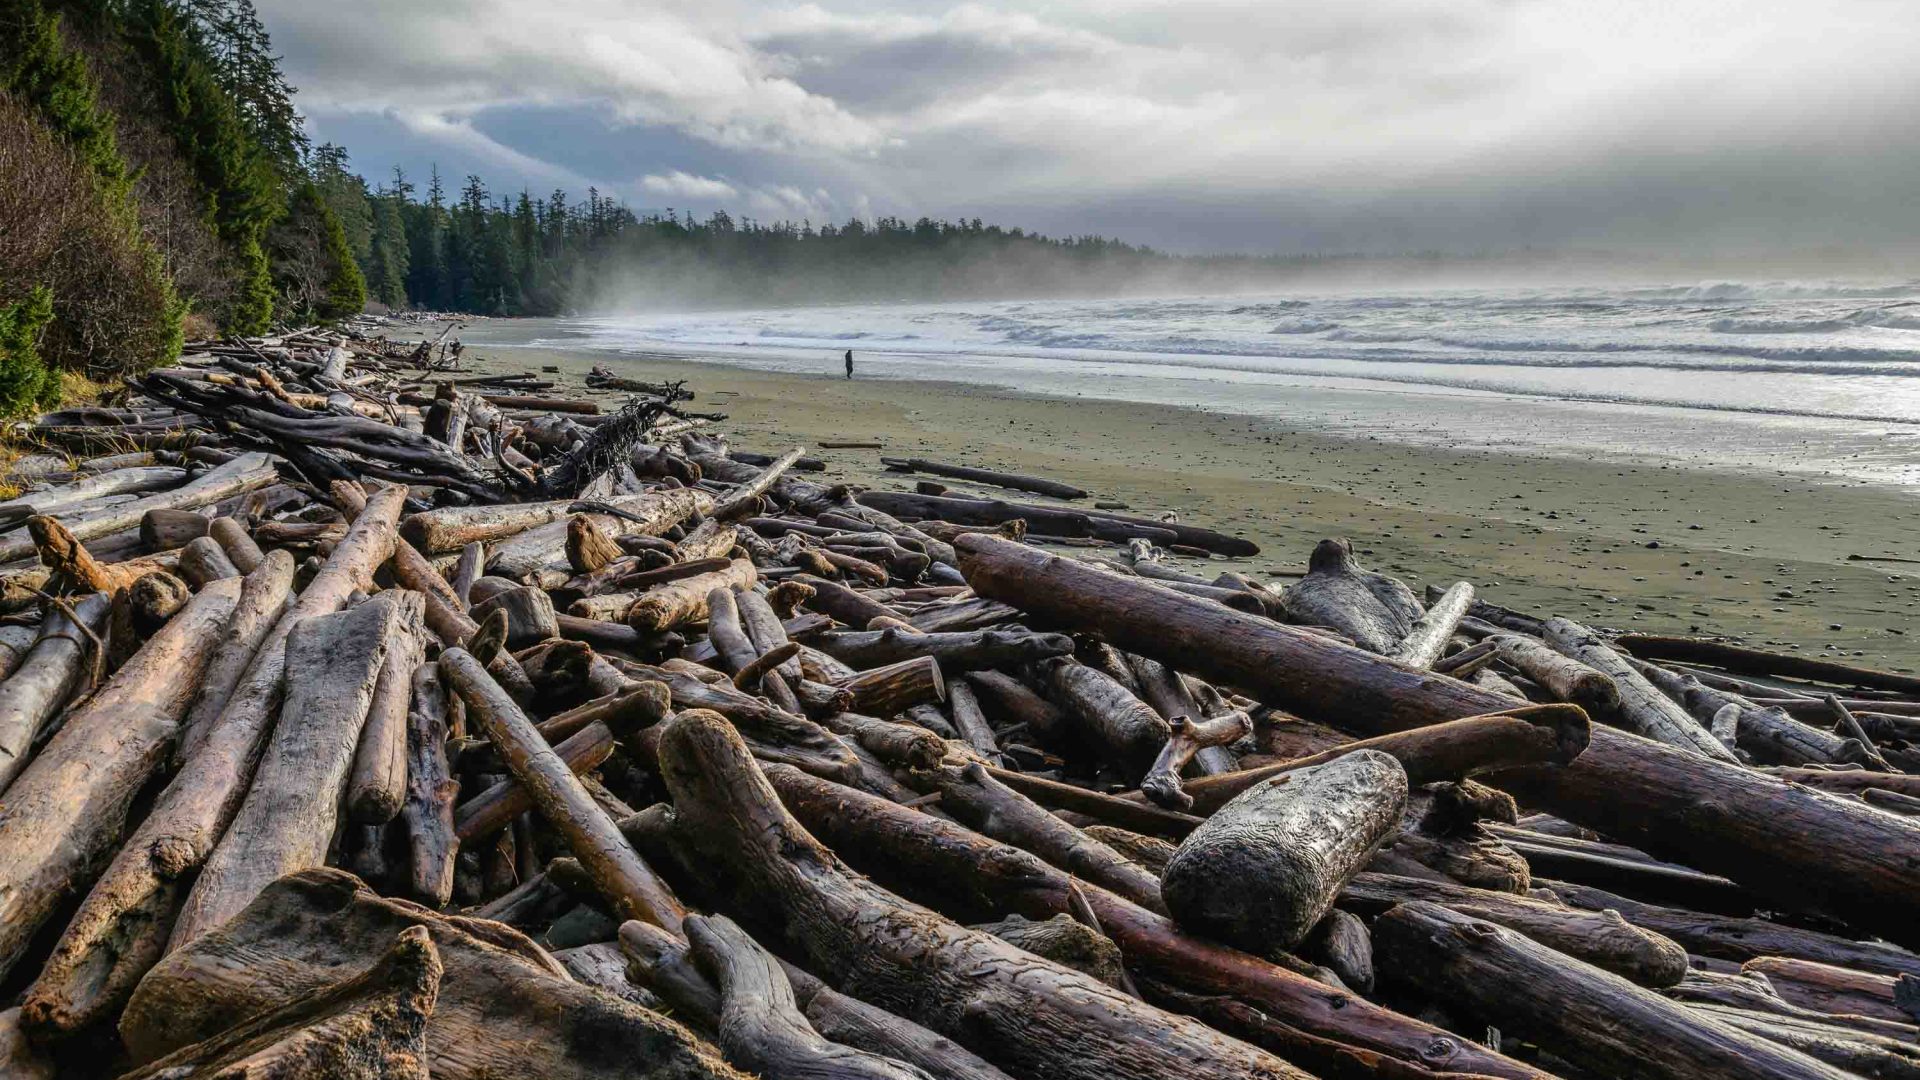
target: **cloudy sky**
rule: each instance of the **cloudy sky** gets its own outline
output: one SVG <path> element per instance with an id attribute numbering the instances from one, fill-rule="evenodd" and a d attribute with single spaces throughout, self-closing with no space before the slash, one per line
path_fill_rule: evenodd
<path id="1" fill-rule="evenodd" d="M 1481 251 L 1533 246 L 1679 247 L 1724 250 L 1920 245 L 1920 15 L 1913 0 L 1065 0 L 1033 4 L 943 3 L 932 0 L 328 0 L 258 0 L 317 139 L 343 143 L 370 179 L 401 165 L 417 179 L 435 162 L 445 176 L 478 172 L 497 190 L 599 187 L 637 208 L 716 209 L 765 220 L 902 214 L 984 218 L 1059 233 L 1098 232 L 1183 251 Z"/>

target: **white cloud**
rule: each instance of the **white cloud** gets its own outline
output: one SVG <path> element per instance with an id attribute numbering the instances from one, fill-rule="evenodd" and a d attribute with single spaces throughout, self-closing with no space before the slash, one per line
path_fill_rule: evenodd
<path id="1" fill-rule="evenodd" d="M 1782 200 L 1816 199 L 1795 226 L 1817 238 L 1826 229 L 1895 230 L 1920 241 L 1920 132 L 1909 119 L 1920 100 L 1920 24 L 1906 0 L 1612 0 L 1367 0 L 1057 0 L 1045 5 L 927 0 L 655 0 L 641 5 L 608 0 L 344 0 L 318 9 L 304 0 L 261 0 L 277 44 L 288 52 L 304 106 L 318 116 L 394 109 L 427 139 L 477 148 L 524 171 L 574 172 L 485 138 L 470 121 L 509 105 L 575 108 L 609 120 L 613 140 L 627 127 L 670 130 L 714 148 L 739 166 L 659 159 L 603 184 L 680 199 L 733 202 L 754 214 L 847 212 L 995 214 L 1121 232 L 1160 220 L 1219 221 L 1217 234 L 1255 246 L 1304 236 L 1297 217 L 1310 212 L 1316 244 L 1420 243 L 1422 234 L 1475 245 L 1603 239 L 1780 219 Z M 1068 208 L 1129 207 L 1089 220 Z"/>

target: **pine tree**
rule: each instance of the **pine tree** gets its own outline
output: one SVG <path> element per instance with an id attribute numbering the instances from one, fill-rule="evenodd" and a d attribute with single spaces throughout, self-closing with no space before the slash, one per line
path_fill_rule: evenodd
<path id="1" fill-rule="evenodd" d="M 283 176 L 297 175 L 309 149 L 303 119 L 291 102 L 295 91 L 285 78 L 267 32 L 251 0 L 183 0 L 192 33 L 207 55 L 215 78 L 233 100 L 243 124 Z"/>

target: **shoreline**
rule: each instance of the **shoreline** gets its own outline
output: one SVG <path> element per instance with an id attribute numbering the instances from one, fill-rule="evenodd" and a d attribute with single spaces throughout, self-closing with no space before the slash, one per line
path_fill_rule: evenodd
<path id="1" fill-rule="evenodd" d="M 766 452 L 828 440 L 867 439 L 886 443 L 886 451 L 819 450 L 836 481 L 909 488 L 913 477 L 884 471 L 878 457 L 907 455 L 1047 476 L 1141 508 L 1172 509 L 1184 520 L 1247 536 L 1263 548 L 1251 559 L 1179 560 L 1189 571 L 1211 574 L 1230 569 L 1265 577 L 1270 568 L 1297 568 L 1323 536 L 1349 536 L 1364 564 L 1420 586 L 1469 580 L 1490 603 L 1632 631 L 1710 634 L 1898 670 L 1913 670 L 1920 653 L 1920 567 L 1847 561 L 1847 554 L 1916 557 L 1911 537 L 1920 534 L 1920 502 L 1889 486 L 1666 464 L 1574 460 L 1509 451 L 1456 450 L 1290 429 L 1276 420 L 1182 406 L 1070 397 L 918 379 L 840 378 L 838 371 L 807 374 L 773 372 L 701 358 L 638 356 L 611 350 L 499 344 L 480 337 L 469 345 L 468 365 L 485 374 L 556 367 L 565 393 L 619 400 L 584 388 L 583 374 L 600 362 L 633 379 L 687 379 L 698 410 L 726 412 L 736 447 Z M 1025 501 L 1025 495 L 950 483 L 956 489 Z"/>

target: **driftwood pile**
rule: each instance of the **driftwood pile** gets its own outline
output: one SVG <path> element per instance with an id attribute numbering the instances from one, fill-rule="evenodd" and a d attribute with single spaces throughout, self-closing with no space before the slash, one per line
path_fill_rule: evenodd
<path id="1" fill-rule="evenodd" d="M 892 470 L 1055 497 L 1014 503 L 921 480 L 913 491 L 864 490 L 803 478 L 825 466 L 797 450 L 757 457 L 699 430 L 686 390 L 596 372 L 592 384 L 638 395 L 608 413 L 536 377 L 483 378 L 449 371 L 449 351 L 309 332 L 281 340 L 206 344 L 114 406 L 45 417 L 22 434 L 88 458 L 28 459 L 41 484 L 0 513 L 0 1075 L 775 1078 L 1714 1077 L 1920 1077 L 1920 680 L 1702 640 L 1621 635 L 1487 605 L 1466 582 L 1421 596 L 1327 540 L 1288 587 L 1177 568 L 1254 545 L 1186 522 L 1124 514 L 1067 484 L 903 457 Z"/>

